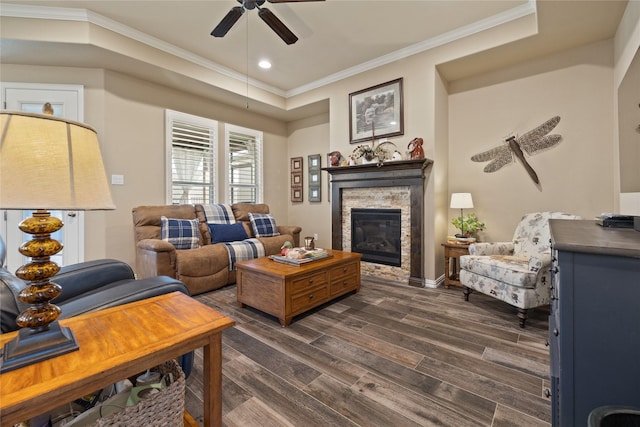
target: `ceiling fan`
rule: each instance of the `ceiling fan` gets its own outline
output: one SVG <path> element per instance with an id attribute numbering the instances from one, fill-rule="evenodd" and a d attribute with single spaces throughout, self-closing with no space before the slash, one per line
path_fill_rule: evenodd
<path id="1" fill-rule="evenodd" d="M 267 1 L 271 3 L 303 2 L 318 1 L 326 1 L 324 0 L 237 0 L 241 5 L 232 8 L 227 14 L 213 30 L 210 34 L 215 37 L 224 37 L 231 28 L 243 14 L 246 8 L 250 10 L 256 8 L 259 10 L 258 15 L 285 43 L 289 45 L 294 43 L 298 40 L 297 36 L 268 9 L 259 7 Z"/>

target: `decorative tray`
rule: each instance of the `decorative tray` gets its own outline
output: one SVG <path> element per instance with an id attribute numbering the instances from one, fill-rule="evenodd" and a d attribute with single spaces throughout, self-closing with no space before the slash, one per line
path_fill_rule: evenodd
<path id="1" fill-rule="evenodd" d="M 299 251 L 300 258 L 293 258 L 285 256 L 277 255 L 270 255 L 269 258 L 274 261 L 291 265 L 299 266 L 311 262 L 331 257 L 331 255 L 326 251 L 322 249 L 306 250 L 298 248 L 293 248 Z"/>

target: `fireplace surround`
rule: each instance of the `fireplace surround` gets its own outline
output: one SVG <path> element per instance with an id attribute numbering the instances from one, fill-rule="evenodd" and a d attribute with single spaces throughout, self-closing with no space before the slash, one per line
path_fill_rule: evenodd
<path id="1" fill-rule="evenodd" d="M 424 237 L 424 201 L 425 179 L 433 161 L 428 159 L 416 159 L 364 165 L 322 168 L 331 175 L 332 249 L 350 250 L 351 234 L 350 229 L 351 219 L 345 211 L 344 206 L 363 208 L 372 206 L 359 206 L 363 204 L 370 205 L 370 201 L 360 202 L 360 205 L 351 206 L 351 198 L 359 193 L 365 197 L 376 197 L 376 208 L 400 208 L 402 212 L 402 227 L 401 231 L 403 242 L 401 266 L 397 268 L 399 280 L 407 280 L 409 285 L 423 287 L 425 278 L 423 253 Z M 363 262 L 363 274 L 367 273 L 368 262 Z M 350 245 L 344 245 L 346 239 Z M 350 226 L 347 231 L 345 226 Z"/>

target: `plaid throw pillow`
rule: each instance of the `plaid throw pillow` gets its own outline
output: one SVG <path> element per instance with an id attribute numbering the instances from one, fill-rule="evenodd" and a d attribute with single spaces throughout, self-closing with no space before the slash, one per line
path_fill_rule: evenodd
<path id="1" fill-rule="evenodd" d="M 161 239 L 170 243 L 177 249 L 193 249 L 199 247 L 199 237 L 198 220 L 196 219 L 191 220 L 183 219 L 172 219 L 161 216 Z"/>
<path id="2" fill-rule="evenodd" d="M 267 214 L 249 213 L 250 222 L 253 232 L 256 237 L 265 237 L 276 236 L 280 234 L 277 230 L 276 222 L 271 214 Z"/>
<path id="3" fill-rule="evenodd" d="M 236 222 L 231 206 L 226 204 L 215 204 L 211 205 L 203 205 L 203 209 L 205 214 L 207 223 L 210 224 L 232 224 Z"/>

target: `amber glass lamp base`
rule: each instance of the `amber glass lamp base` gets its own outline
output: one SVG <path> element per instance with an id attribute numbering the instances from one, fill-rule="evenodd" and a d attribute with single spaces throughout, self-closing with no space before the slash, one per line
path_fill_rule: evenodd
<path id="1" fill-rule="evenodd" d="M 0 366 L 0 372 L 5 372 L 74 351 L 79 348 L 72 331 L 68 328 L 60 326 L 56 320 L 61 313 L 61 309 L 49 302 L 62 292 L 60 285 L 49 281 L 60 269 L 56 263 L 50 260 L 50 256 L 54 255 L 62 249 L 62 244 L 51 237 L 51 233 L 58 231 L 64 225 L 60 219 L 53 217 L 45 210 L 38 210 L 29 218 L 20 223 L 19 227 L 23 232 L 34 235 L 33 239 L 22 244 L 19 249 L 20 253 L 33 258 L 31 262 L 20 267 L 16 272 L 16 276 L 30 283 L 19 293 L 18 298 L 23 302 L 31 305 L 17 317 L 16 322 L 22 329 L 18 332 L 18 336 L 5 345 Z"/>

